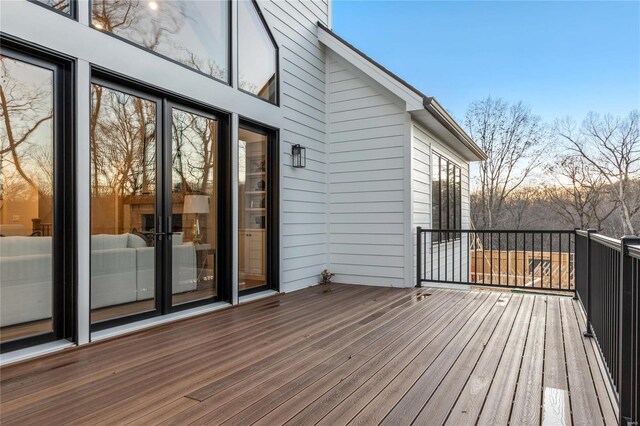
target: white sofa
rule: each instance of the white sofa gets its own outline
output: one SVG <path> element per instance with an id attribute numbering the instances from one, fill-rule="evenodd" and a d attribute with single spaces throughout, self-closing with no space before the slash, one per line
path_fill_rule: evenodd
<path id="1" fill-rule="evenodd" d="M 51 317 L 52 303 L 52 279 L 51 237 L 0 237 L 0 327 L 47 318 Z M 91 308 L 98 308 L 149 299 L 154 296 L 154 247 L 148 247 L 142 238 L 133 234 L 107 235 L 101 234 L 91 236 Z M 195 247 L 190 243 L 183 243 L 181 233 L 173 233 L 173 258 L 172 262 L 173 294 L 196 290 L 197 286 L 197 264 Z"/>

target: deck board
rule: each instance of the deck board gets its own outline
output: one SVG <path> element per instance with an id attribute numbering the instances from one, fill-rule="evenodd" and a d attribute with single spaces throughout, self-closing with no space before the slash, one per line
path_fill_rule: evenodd
<path id="1" fill-rule="evenodd" d="M 570 423 L 615 424 L 616 406 L 592 342 L 580 335 L 585 322 L 575 301 L 565 297 L 446 289 L 395 289 L 376 287 L 336 285 L 331 293 L 315 287 L 258 301 L 9 366 L 0 368 L 0 423 L 4 424 L 259 424 L 263 425 L 352 424 L 508 424 L 539 424 L 560 416 Z"/>

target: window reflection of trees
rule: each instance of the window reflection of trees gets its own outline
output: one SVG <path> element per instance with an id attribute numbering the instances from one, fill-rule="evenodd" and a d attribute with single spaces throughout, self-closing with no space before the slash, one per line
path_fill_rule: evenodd
<path id="1" fill-rule="evenodd" d="M 68 14 L 70 13 L 70 0 L 36 0 L 62 12 Z"/>
<path id="2" fill-rule="evenodd" d="M 217 121 L 179 110 L 174 109 L 173 114 L 172 131 L 174 147 L 172 153 L 174 192 L 213 194 L 213 178 L 216 147 Z"/>
<path id="3" fill-rule="evenodd" d="M 115 194 L 122 196 L 155 193 L 156 129 L 156 103 L 94 84 L 92 88 L 92 105 L 90 129 L 91 135 L 92 196 Z"/>
<path id="4" fill-rule="evenodd" d="M 35 190 L 40 197 L 51 196 L 53 191 L 53 72 L 49 70 L 21 62 L 4 56 L 0 56 L 0 110 L 1 114 L 0 135 L 1 144 L 0 149 L 0 200 L 6 201 L 29 200 Z"/>
<path id="5" fill-rule="evenodd" d="M 160 53 L 199 71 L 225 81 L 228 79 L 228 1 L 190 1 L 182 0 L 178 1 L 106 0 L 93 0 L 92 5 L 93 24 L 96 28 L 111 32 L 153 51 Z"/>

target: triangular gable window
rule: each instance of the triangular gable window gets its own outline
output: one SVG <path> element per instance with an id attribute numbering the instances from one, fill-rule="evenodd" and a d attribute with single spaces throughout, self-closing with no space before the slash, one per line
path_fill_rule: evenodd
<path id="1" fill-rule="evenodd" d="M 239 1 L 238 6 L 238 68 L 239 88 L 242 90 L 274 103 L 277 103 L 277 48 L 270 32 L 254 1 Z"/>

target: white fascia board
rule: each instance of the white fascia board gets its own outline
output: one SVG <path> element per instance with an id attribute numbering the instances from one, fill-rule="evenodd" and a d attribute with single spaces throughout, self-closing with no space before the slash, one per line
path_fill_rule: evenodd
<path id="1" fill-rule="evenodd" d="M 414 111 L 411 112 L 411 116 L 414 121 L 432 134 L 433 137 L 460 155 L 466 160 L 470 162 L 481 161 L 485 159 L 477 154 L 473 149 L 465 144 L 448 130 L 442 123 L 433 116 L 430 112 L 423 108 L 422 110 Z"/>
<path id="2" fill-rule="evenodd" d="M 371 78 L 379 84 L 404 101 L 406 105 L 406 111 L 424 110 L 423 97 L 416 93 L 392 77 L 358 53 L 324 30 L 318 27 L 318 37 L 320 42 L 336 54 Z"/>

